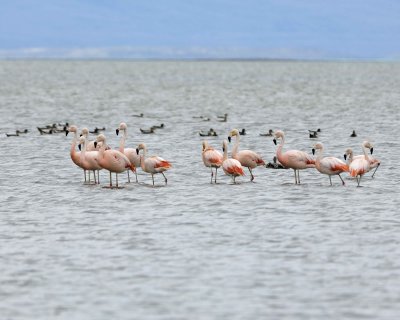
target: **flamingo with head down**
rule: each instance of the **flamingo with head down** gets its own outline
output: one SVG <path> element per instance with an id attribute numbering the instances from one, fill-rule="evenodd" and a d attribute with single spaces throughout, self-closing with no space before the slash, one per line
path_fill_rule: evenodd
<path id="1" fill-rule="evenodd" d="M 241 163 L 237 160 L 232 158 L 228 158 L 228 151 L 227 142 L 225 139 L 223 142 L 223 158 L 222 167 L 225 174 L 232 177 L 233 179 L 233 183 L 236 184 L 236 180 L 235 182 L 236 177 L 245 175 Z"/>
<path id="2" fill-rule="evenodd" d="M 244 150 L 238 151 L 240 139 L 240 134 L 238 130 L 237 129 L 233 129 L 230 133 L 228 137 L 229 143 L 234 135 L 236 138 L 235 144 L 233 149 L 232 152 L 232 158 L 237 160 L 240 162 L 242 166 L 247 167 L 250 173 L 251 177 L 251 181 L 255 180 L 254 179 L 254 176 L 252 172 L 252 169 L 256 168 L 258 166 L 263 166 L 266 164 L 265 163 L 259 154 L 255 153 L 254 151 L 248 150 Z"/>
<path id="3" fill-rule="evenodd" d="M 312 150 L 313 156 L 317 150 L 318 153 L 315 162 L 315 168 L 321 173 L 329 175 L 330 184 L 332 187 L 332 183 L 331 176 L 334 175 L 338 175 L 341 180 L 343 185 L 345 185 L 345 181 L 341 178 L 340 173 L 349 171 L 348 165 L 341 160 L 335 157 L 323 157 L 323 144 L 319 142 L 314 145 L 314 147 Z"/>
<path id="4" fill-rule="evenodd" d="M 97 136 L 94 146 L 97 147 L 97 143 L 102 142 L 102 146 L 98 152 L 98 162 L 102 168 L 107 169 L 110 173 L 110 183 L 109 187 L 111 188 L 113 187 L 112 182 L 112 172 L 116 173 L 116 188 L 119 188 L 118 183 L 118 174 L 130 169 L 134 172 L 137 171 L 135 167 L 124 154 L 117 150 L 110 149 L 106 151 L 106 140 L 105 135 L 101 134 Z"/>
<path id="5" fill-rule="evenodd" d="M 315 168 L 315 161 L 312 156 L 311 156 L 305 152 L 297 150 L 289 150 L 285 152 L 282 151 L 285 141 L 285 136 L 283 131 L 279 130 L 275 132 L 273 141 L 276 146 L 277 142 L 277 139 L 282 139 L 277 149 L 276 153 L 278 160 L 284 167 L 293 169 L 295 174 L 295 184 L 300 184 L 299 170 L 302 170 L 310 168 Z"/>
<path id="6" fill-rule="evenodd" d="M 143 171 L 151 174 L 152 178 L 153 186 L 154 188 L 154 174 L 157 174 L 161 173 L 163 176 L 165 180 L 165 184 L 167 184 L 167 179 L 163 173 L 171 168 L 171 163 L 168 161 L 158 156 L 153 156 L 146 158 L 147 149 L 146 144 L 142 143 L 140 144 L 139 144 L 136 150 L 136 151 L 139 156 L 139 151 L 143 149 L 143 153 L 140 157 L 140 164 Z"/>
<path id="7" fill-rule="evenodd" d="M 371 143 L 372 148 L 370 148 L 370 150 L 371 155 L 368 156 L 368 157 L 370 164 L 370 170 L 374 168 L 376 169 L 372 175 L 372 179 L 373 178 L 375 174 L 381 163 L 379 159 L 373 157 L 372 155 L 373 151 L 373 147 Z M 349 164 L 354 160 L 358 158 L 364 158 L 364 155 L 356 155 L 355 157 L 351 148 L 349 148 L 345 150 L 344 158 L 346 161 L 347 165 L 351 165 Z M 368 141 L 364 141 L 363 144 L 363 146 L 368 144 L 369 143 Z"/>
<path id="8" fill-rule="evenodd" d="M 118 136 L 120 131 L 124 132 L 123 133 L 120 140 L 119 151 L 125 155 L 136 168 L 140 167 L 140 156 L 137 154 L 136 149 L 132 148 L 125 148 L 125 143 L 127 136 L 127 127 L 126 123 L 122 122 L 116 130 L 116 133 Z M 135 173 L 136 178 L 136 182 L 138 182 L 137 174 L 137 170 Z M 128 182 L 130 182 L 129 171 L 128 169 Z"/>
<path id="9" fill-rule="evenodd" d="M 362 148 L 364 155 L 360 157 L 352 157 L 352 160 L 349 166 L 349 171 L 351 176 L 356 178 L 357 182 L 357 186 L 360 186 L 361 179 L 363 175 L 371 170 L 371 165 L 372 159 L 368 156 L 367 149 L 369 149 L 372 155 L 373 151 L 373 148 L 370 142 L 366 141 L 364 141 L 362 145 Z"/>
<path id="10" fill-rule="evenodd" d="M 215 168 L 215 182 L 216 184 L 217 176 L 217 169 L 221 167 L 223 159 L 223 155 L 221 153 L 210 146 L 207 141 L 203 141 L 202 145 L 203 149 L 202 154 L 202 158 L 203 162 L 206 167 L 210 167 L 211 171 L 211 184 L 213 181 L 213 168 Z"/>

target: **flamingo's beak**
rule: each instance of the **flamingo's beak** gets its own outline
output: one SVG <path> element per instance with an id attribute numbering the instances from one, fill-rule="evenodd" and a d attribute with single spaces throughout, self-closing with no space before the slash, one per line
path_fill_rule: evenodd
<path id="1" fill-rule="evenodd" d="M 137 147 L 136 150 L 137 155 L 139 155 L 139 149 Z"/>
<path id="2" fill-rule="evenodd" d="M 66 130 L 66 136 L 68 136 L 69 132 L 70 131 Z"/>
<path id="3" fill-rule="evenodd" d="M 78 148 L 81 152 L 81 144 L 80 145 L 79 143 Z"/>
<path id="4" fill-rule="evenodd" d="M 315 155 L 315 149 L 313 148 L 312 150 L 312 154 Z"/>
<path id="5" fill-rule="evenodd" d="M 223 152 L 225 152 L 225 147 L 222 148 Z"/>
<path id="6" fill-rule="evenodd" d="M 116 129 L 116 134 L 118 137 L 119 133 L 119 129 Z"/>
<path id="7" fill-rule="evenodd" d="M 273 139 L 273 142 L 276 146 L 277 144 L 277 143 L 276 139 Z"/>
<path id="8" fill-rule="evenodd" d="M 344 154 L 344 159 L 347 160 L 347 154 Z"/>
<path id="9" fill-rule="evenodd" d="M 97 144 L 98 144 L 96 140 L 94 143 L 94 147 L 97 148 Z"/>
<path id="10" fill-rule="evenodd" d="M 82 137 L 82 134 L 80 134 L 80 137 Z"/>
<path id="11" fill-rule="evenodd" d="M 228 140 L 230 144 L 231 141 L 231 136 L 228 136 Z"/>
<path id="12" fill-rule="evenodd" d="M 371 148 L 370 150 L 371 156 L 373 153 L 373 148 Z"/>

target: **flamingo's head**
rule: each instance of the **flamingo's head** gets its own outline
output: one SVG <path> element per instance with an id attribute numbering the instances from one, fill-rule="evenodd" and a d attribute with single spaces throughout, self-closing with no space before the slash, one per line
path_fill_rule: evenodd
<path id="1" fill-rule="evenodd" d="M 86 138 L 89 134 L 89 132 L 88 127 L 87 129 L 86 127 L 81 130 L 81 135 L 86 136 Z"/>
<path id="2" fill-rule="evenodd" d="M 66 131 L 66 135 L 68 135 L 69 132 L 74 132 L 75 134 L 78 130 L 77 126 L 73 125 L 72 125 L 68 127 Z"/>
<path id="3" fill-rule="evenodd" d="M 348 156 L 349 158 L 352 157 L 353 153 L 352 149 L 350 148 L 349 148 L 345 150 L 344 158 L 346 161 Z"/>
<path id="4" fill-rule="evenodd" d="M 274 133 L 274 137 L 273 141 L 276 146 L 277 143 L 277 139 L 285 137 L 284 136 L 284 132 L 280 130 L 278 130 Z"/>
<path id="5" fill-rule="evenodd" d="M 364 147 L 370 150 L 370 153 L 373 154 L 373 145 L 368 141 L 364 141 L 363 143 L 363 147 Z"/>
<path id="6" fill-rule="evenodd" d="M 139 154 L 139 151 L 142 150 L 146 150 L 146 145 L 144 143 L 140 143 L 136 149 L 136 153 Z"/>
<path id="7" fill-rule="evenodd" d="M 127 130 L 127 126 L 126 123 L 122 122 L 121 122 L 118 128 L 117 130 L 116 128 L 116 134 L 119 135 L 119 131 L 125 131 Z"/>
<path id="8" fill-rule="evenodd" d="M 232 129 L 229 134 L 228 137 L 228 141 L 231 142 L 231 138 L 234 136 L 239 136 L 239 132 L 238 129 Z"/>
<path id="9" fill-rule="evenodd" d="M 315 155 L 316 150 L 323 150 L 323 144 L 321 142 L 317 142 L 319 143 L 316 143 L 312 149 L 312 154 Z"/>

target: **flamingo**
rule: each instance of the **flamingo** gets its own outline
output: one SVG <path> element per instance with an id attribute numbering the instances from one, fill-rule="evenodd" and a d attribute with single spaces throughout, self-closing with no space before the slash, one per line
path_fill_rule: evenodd
<path id="1" fill-rule="evenodd" d="M 71 144 L 70 153 L 71 158 L 74 163 L 79 167 L 83 169 L 84 175 L 84 181 L 86 184 L 87 179 L 86 178 L 86 169 L 84 169 L 81 165 L 81 161 L 80 152 L 77 152 L 76 149 L 76 145 L 78 138 L 78 130 L 77 126 L 73 125 L 70 125 L 66 131 L 66 136 L 68 136 L 69 132 L 73 132 L 74 134 L 74 136 Z"/>
<path id="2" fill-rule="evenodd" d="M 293 169 L 295 174 L 295 184 L 300 184 L 299 170 L 310 168 L 315 168 L 315 160 L 309 155 L 305 152 L 297 150 L 289 150 L 285 152 L 282 152 L 283 146 L 285 142 L 285 136 L 283 131 L 277 130 L 274 135 L 273 141 L 276 146 L 277 142 L 276 138 L 277 139 L 281 138 L 281 142 L 277 149 L 276 153 L 278 160 L 284 167 Z"/>
<path id="3" fill-rule="evenodd" d="M 314 145 L 314 147 L 312 150 L 313 156 L 317 149 L 318 153 L 315 162 L 315 168 L 321 173 L 329 175 L 330 185 L 332 185 L 331 176 L 334 175 L 338 175 L 341 180 L 343 185 L 345 185 L 344 181 L 340 175 L 340 173 L 349 171 L 348 165 L 341 160 L 335 157 L 322 157 L 324 147 L 322 143 L 319 142 Z"/>
<path id="4" fill-rule="evenodd" d="M 251 181 L 253 181 L 254 177 L 252 173 L 252 169 L 256 168 L 258 166 L 263 166 L 266 164 L 265 163 L 261 157 L 261 156 L 254 152 L 250 150 L 242 150 L 238 152 L 238 150 L 240 139 L 240 135 L 238 130 L 237 129 L 233 129 L 230 133 L 228 137 L 229 142 L 231 142 L 231 137 L 236 136 L 236 141 L 232 151 L 232 157 L 240 162 L 242 166 L 247 167 L 250 173 L 251 177 Z"/>
<path id="5" fill-rule="evenodd" d="M 85 137 L 87 142 L 86 145 L 86 151 L 98 151 L 100 149 L 101 145 L 101 143 L 98 143 L 96 147 L 94 145 L 95 141 L 90 141 L 88 140 L 89 136 L 89 129 L 85 127 L 86 128 L 82 128 L 81 133 L 81 135 Z"/>
<path id="6" fill-rule="evenodd" d="M 345 150 L 344 159 L 348 161 L 346 161 L 347 165 L 351 165 L 349 164 L 355 159 L 364 157 L 364 155 L 360 155 L 354 156 L 351 148 L 349 148 Z M 373 168 L 375 168 L 375 170 L 373 174 L 372 173 L 372 178 L 373 178 L 375 174 L 381 163 L 380 160 L 375 158 L 371 156 L 369 156 L 370 166 L 370 170 Z M 370 150 L 371 155 L 373 152 L 373 146 Z M 364 141 L 363 144 L 363 145 L 368 143 L 368 141 Z"/>
<path id="7" fill-rule="evenodd" d="M 166 160 L 160 157 L 156 156 L 152 156 L 148 158 L 146 158 L 147 149 L 146 144 L 143 143 L 139 144 L 136 150 L 136 151 L 139 156 L 139 151 L 143 149 L 143 155 L 140 156 L 140 165 L 143 171 L 151 174 L 152 178 L 153 186 L 154 188 L 154 174 L 156 174 L 161 173 L 163 176 L 165 180 L 165 184 L 167 184 L 167 179 L 164 174 L 164 171 L 166 171 L 171 168 L 171 163 Z"/>
<path id="8" fill-rule="evenodd" d="M 126 123 L 122 122 L 116 130 L 116 133 L 118 137 L 120 131 L 123 131 L 123 135 L 122 135 L 120 140 L 119 151 L 125 155 L 136 168 L 140 167 L 140 156 L 136 153 L 136 149 L 132 148 L 125 148 L 125 143 L 127 135 L 127 127 Z M 128 181 L 130 184 L 130 179 L 129 172 L 128 170 Z M 136 178 L 136 182 L 138 182 L 137 174 L 137 170 L 135 173 Z"/>
<path id="9" fill-rule="evenodd" d="M 355 156 L 351 157 L 353 158 L 349 166 L 349 170 L 350 174 L 352 177 L 356 177 L 358 185 L 359 187 L 360 185 L 361 179 L 364 174 L 371 170 L 371 159 L 368 155 L 367 153 L 367 149 L 370 149 L 371 155 L 373 152 L 373 148 L 369 141 L 364 141 L 362 145 L 364 156 L 358 157 L 359 156 L 353 157 Z"/>
<path id="10" fill-rule="evenodd" d="M 217 176 L 217 172 L 218 168 L 220 168 L 222 164 L 223 155 L 221 153 L 210 146 L 209 145 L 207 141 L 203 141 L 202 146 L 203 146 L 202 157 L 203 162 L 206 167 L 210 167 L 211 169 L 211 184 L 213 180 L 213 168 L 215 168 L 215 184 L 216 182 Z"/>
<path id="11" fill-rule="evenodd" d="M 86 151 L 86 145 L 87 141 L 85 136 L 81 136 L 79 140 L 79 149 L 81 150 L 80 155 L 80 163 L 82 167 L 86 170 L 93 171 L 94 174 L 95 184 L 99 183 L 99 180 L 96 181 L 96 176 L 95 171 L 97 170 L 98 171 L 102 169 L 102 168 L 99 163 L 98 159 L 99 155 L 98 156 L 98 151 Z"/>
<path id="12" fill-rule="evenodd" d="M 134 166 L 124 154 L 117 150 L 111 150 L 113 149 L 106 150 L 106 140 L 105 135 L 101 134 L 97 136 L 94 146 L 97 147 L 97 143 L 102 142 L 102 146 L 98 152 L 98 162 L 102 168 L 107 169 L 110 173 L 110 188 L 112 188 L 112 172 L 116 173 L 116 188 L 118 188 L 118 173 L 121 173 L 126 170 L 131 169 L 134 173 L 136 169 Z"/>
<path id="13" fill-rule="evenodd" d="M 235 178 L 238 176 L 244 176 L 244 173 L 243 168 L 241 164 L 238 160 L 231 158 L 228 159 L 227 149 L 227 142 L 225 139 L 223 142 L 223 152 L 222 167 L 225 174 L 232 177 L 233 179 L 234 184 L 236 184 Z"/>

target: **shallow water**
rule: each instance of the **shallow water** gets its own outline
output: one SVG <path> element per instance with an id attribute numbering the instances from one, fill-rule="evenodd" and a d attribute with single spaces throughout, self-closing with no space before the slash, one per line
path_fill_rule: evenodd
<path id="1" fill-rule="evenodd" d="M 40 61 L 1 61 L 0 66 L 0 129 L 1 133 L 0 174 L 0 311 L 2 319 L 271 319 L 349 318 L 393 319 L 400 315 L 400 259 L 399 175 L 396 169 L 399 156 L 400 63 L 206 62 Z M 358 189 L 354 180 L 347 178 L 345 188 L 335 176 L 331 187 L 328 178 L 313 170 L 300 171 L 302 185 L 294 185 L 293 171 L 256 168 L 255 182 L 250 184 L 248 174 L 235 185 L 220 171 L 217 185 L 209 184 L 210 174 L 201 161 L 201 138 L 197 132 L 213 127 L 220 135 L 207 140 L 218 149 L 232 128 L 246 128 L 248 135 L 241 137 L 241 147 L 255 150 L 270 162 L 276 150 L 271 137 L 260 137 L 259 133 L 278 128 L 286 132 L 286 149 L 299 149 L 310 152 L 315 140 L 309 139 L 307 130 L 321 128 L 320 140 L 325 146 L 325 154 L 341 157 L 348 146 L 360 155 L 362 140 L 369 139 L 374 145 L 374 154 L 383 162 L 373 180 L 367 173 Z M 100 175 L 102 186 L 83 185 L 83 173 L 70 161 L 69 152 L 72 137 L 62 134 L 41 136 L 35 127 L 64 120 L 89 129 L 105 126 L 109 145 L 119 146 L 115 130 L 121 120 L 129 124 L 127 146 L 134 147 L 141 142 L 146 142 L 150 154 L 157 154 L 172 162 L 173 168 L 167 172 L 168 185 L 164 186 L 162 177 L 156 176 L 157 187 L 151 188 L 151 177 L 139 171 L 139 183 L 126 184 L 126 175 L 119 175 L 125 189 L 105 189 L 108 177 L 105 171 Z M 142 135 L 138 129 L 161 123 L 166 124 L 153 135 Z M 7 138 L 4 133 L 26 128 L 30 131 L 27 135 Z M 216 116 L 229 112 L 228 123 L 217 122 Z M 198 115 L 211 117 L 208 123 L 192 117 Z M 357 138 L 348 137 L 354 128 L 358 134 Z M 144 118 L 132 117 L 143 111 Z"/>

